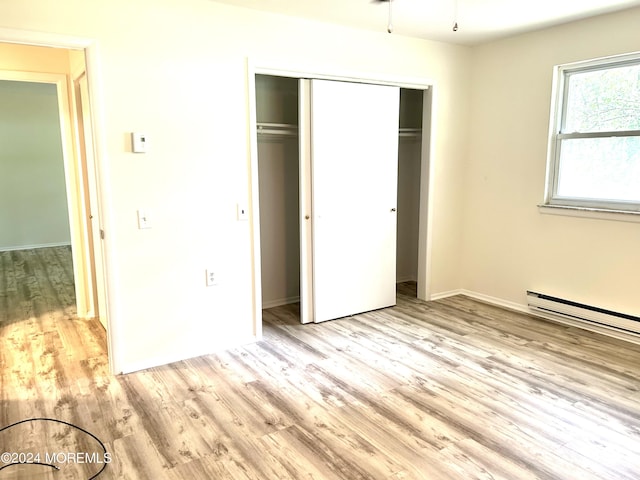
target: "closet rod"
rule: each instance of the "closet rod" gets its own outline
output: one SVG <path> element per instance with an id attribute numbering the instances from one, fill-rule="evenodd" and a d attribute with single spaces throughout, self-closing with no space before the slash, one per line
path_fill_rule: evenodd
<path id="1" fill-rule="evenodd" d="M 417 128 L 400 128 L 399 131 L 399 136 L 402 137 L 417 137 L 421 136 L 422 132 L 421 129 Z"/>
<path id="2" fill-rule="evenodd" d="M 257 131 L 258 135 L 273 135 L 296 136 L 298 133 L 298 129 L 297 125 L 260 122 L 257 125 Z M 417 137 L 421 136 L 421 129 L 415 128 L 399 128 L 399 136 L 404 137 Z"/>
<path id="3" fill-rule="evenodd" d="M 293 136 L 297 135 L 298 131 L 298 127 L 296 125 L 288 124 L 273 123 L 257 122 L 257 131 L 258 135 L 276 135 Z"/>

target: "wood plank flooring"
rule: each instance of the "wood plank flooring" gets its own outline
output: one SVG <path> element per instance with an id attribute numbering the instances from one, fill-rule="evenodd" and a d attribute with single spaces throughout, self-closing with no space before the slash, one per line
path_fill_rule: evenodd
<path id="1" fill-rule="evenodd" d="M 640 479 L 640 346 L 482 304 L 462 296 L 427 303 L 415 299 L 415 284 L 399 285 L 397 306 L 317 325 L 299 325 L 297 304 L 264 310 L 264 341 L 124 376 L 109 376 L 104 331 L 98 321 L 84 321 L 75 316 L 70 262 L 63 261 L 70 251 L 0 252 L 0 350 L 1 394 L 0 427 L 31 417 L 52 417 L 79 425 L 103 440 L 112 459 L 98 479 L 338 479 L 342 480 L 457 479 Z M 0 451 L 100 451 L 91 440 L 61 425 L 38 423 L 0 431 Z M 0 479 L 86 479 L 97 471 L 96 465 L 65 464 L 58 470 L 30 465 L 0 470 Z"/>

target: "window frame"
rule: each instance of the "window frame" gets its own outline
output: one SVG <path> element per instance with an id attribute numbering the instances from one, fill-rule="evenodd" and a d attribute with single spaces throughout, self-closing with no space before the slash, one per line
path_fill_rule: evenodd
<path id="1" fill-rule="evenodd" d="M 561 143 L 565 140 L 580 138 L 603 138 L 633 136 L 640 137 L 640 130 L 628 130 L 564 133 L 563 129 L 567 112 L 567 103 L 569 88 L 568 78 L 573 74 L 599 70 L 604 70 L 629 65 L 640 65 L 640 52 L 626 54 L 554 66 L 553 84 L 547 165 L 547 179 L 545 193 L 545 200 L 542 206 L 593 210 L 597 211 L 640 214 L 640 201 L 619 201 L 590 198 L 558 196 L 557 192 L 560 164 Z"/>

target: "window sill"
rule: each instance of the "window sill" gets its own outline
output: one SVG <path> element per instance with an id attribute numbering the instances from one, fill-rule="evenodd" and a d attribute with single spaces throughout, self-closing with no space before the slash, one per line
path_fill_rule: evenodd
<path id="1" fill-rule="evenodd" d="M 557 205 L 541 204 L 537 206 L 541 214 L 546 214 L 579 217 L 597 219 L 640 223 L 640 212 L 603 209 L 561 205 Z"/>

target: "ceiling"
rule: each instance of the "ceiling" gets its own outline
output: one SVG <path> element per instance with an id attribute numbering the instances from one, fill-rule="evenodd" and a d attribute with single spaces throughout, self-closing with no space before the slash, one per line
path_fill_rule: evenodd
<path id="1" fill-rule="evenodd" d="M 636 6 L 640 6 L 640 0 L 431 0 L 392 0 L 392 21 L 394 34 L 403 35 L 460 44 L 472 45 L 507 36 Z M 387 27 L 389 4 L 378 0 L 214 0 L 221 3 L 359 28 L 385 32 Z M 456 8 L 459 28 L 457 32 L 452 31 Z"/>

